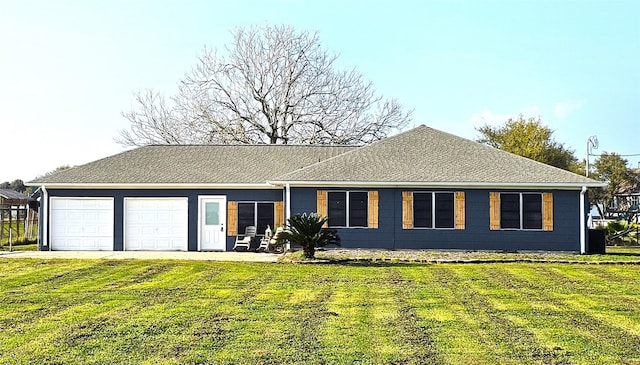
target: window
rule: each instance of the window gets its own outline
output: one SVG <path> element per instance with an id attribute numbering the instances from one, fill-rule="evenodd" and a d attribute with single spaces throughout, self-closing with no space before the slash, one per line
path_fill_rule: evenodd
<path id="1" fill-rule="evenodd" d="M 445 193 L 433 192 L 413 192 L 413 227 L 422 228 L 454 228 L 454 194 L 449 192 Z"/>
<path id="2" fill-rule="evenodd" d="M 542 229 L 542 194 L 522 194 L 522 203 L 523 201 L 522 209 L 523 213 L 522 226 L 523 229 Z"/>
<path id="3" fill-rule="evenodd" d="M 368 192 L 327 192 L 327 202 L 328 225 L 332 227 L 368 227 Z"/>
<path id="4" fill-rule="evenodd" d="M 432 203 L 432 193 L 413 193 L 413 205 L 414 227 L 429 228 L 433 228 Z"/>
<path id="5" fill-rule="evenodd" d="M 543 228 L 543 217 L 542 194 L 538 193 L 500 193 L 500 227 L 503 229 L 525 229 L 538 230 Z"/>
<path id="6" fill-rule="evenodd" d="M 346 226 L 346 192 L 328 192 L 328 216 L 329 218 L 328 222 L 329 226 L 334 226 L 342 227 Z"/>
<path id="7" fill-rule="evenodd" d="M 240 202 L 237 204 L 238 218 L 238 233 L 244 233 L 247 226 L 256 226 L 258 234 L 262 234 L 266 230 L 266 226 L 269 225 L 272 229 L 275 227 L 274 223 L 275 213 L 274 202 Z"/>

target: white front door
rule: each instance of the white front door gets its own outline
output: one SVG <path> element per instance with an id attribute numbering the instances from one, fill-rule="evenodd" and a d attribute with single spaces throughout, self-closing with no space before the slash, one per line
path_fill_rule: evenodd
<path id="1" fill-rule="evenodd" d="M 220 251 L 226 251 L 226 230 L 225 226 L 226 218 L 226 196 L 199 196 L 199 246 L 201 251 L 209 251 L 213 250 Z"/>

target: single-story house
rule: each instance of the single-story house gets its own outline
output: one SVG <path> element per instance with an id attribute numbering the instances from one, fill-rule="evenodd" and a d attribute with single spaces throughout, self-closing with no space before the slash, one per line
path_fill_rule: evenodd
<path id="1" fill-rule="evenodd" d="M 328 217 L 328 225 L 337 229 L 344 247 L 352 248 L 587 251 L 587 225 L 589 204 L 585 193 L 588 187 L 603 186 L 600 182 L 425 126 L 419 127 L 365 146 L 257 145 L 156 145 L 141 147 L 29 182 L 43 188 L 40 250 L 170 250 L 191 251 L 232 249 L 236 235 L 244 232 L 246 226 L 255 225 L 261 235 L 268 225 L 272 228 L 284 225 L 287 217 L 297 213 L 315 212 Z"/>

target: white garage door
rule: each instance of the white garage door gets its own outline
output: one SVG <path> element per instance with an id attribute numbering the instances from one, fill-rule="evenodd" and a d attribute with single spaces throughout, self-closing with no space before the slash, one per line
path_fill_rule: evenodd
<path id="1" fill-rule="evenodd" d="M 186 251 L 188 243 L 188 198 L 125 198 L 125 224 L 124 228 L 125 240 L 125 250 L 175 250 Z"/>
<path id="2" fill-rule="evenodd" d="M 100 250 L 113 251 L 114 214 L 114 203 L 113 198 L 63 198 L 51 197 L 50 202 L 50 244 L 52 250 Z"/>

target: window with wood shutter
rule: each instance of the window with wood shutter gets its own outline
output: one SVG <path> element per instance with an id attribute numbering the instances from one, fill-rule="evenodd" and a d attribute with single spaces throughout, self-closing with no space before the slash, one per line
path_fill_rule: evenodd
<path id="1" fill-rule="evenodd" d="M 489 194 L 490 200 L 489 198 L 490 208 L 490 230 L 500 230 L 500 194 L 497 192 L 490 192 Z"/>
<path id="2" fill-rule="evenodd" d="M 402 191 L 402 229 L 413 229 L 413 195 L 411 191 Z"/>
<path id="3" fill-rule="evenodd" d="M 320 216 L 324 218 L 324 217 L 328 217 L 327 212 L 327 191 L 325 190 L 318 190 L 317 193 L 317 209 L 316 213 Z M 328 221 L 324 223 L 323 227 L 328 227 Z"/>
<path id="4" fill-rule="evenodd" d="M 490 229 L 494 230 L 501 229 L 532 230 L 536 230 L 553 231 L 553 198 L 552 193 L 526 192 L 490 192 Z"/>
<path id="5" fill-rule="evenodd" d="M 403 192 L 403 229 L 420 228 L 445 229 L 464 229 L 464 193 L 460 194 L 452 192 L 440 191 L 416 191 L 412 192 Z M 410 223 L 409 216 L 412 218 Z"/>
<path id="6" fill-rule="evenodd" d="M 373 228 L 378 229 L 378 191 L 368 191 L 368 228 Z"/>
<path id="7" fill-rule="evenodd" d="M 545 192 L 547 193 L 543 193 L 543 230 L 548 231 L 552 231 L 554 226 L 553 221 L 553 194 L 549 192 Z"/>
<path id="8" fill-rule="evenodd" d="M 321 216 L 322 217 L 327 217 L 327 191 L 325 190 L 318 190 L 317 193 L 317 214 Z"/>
<path id="9" fill-rule="evenodd" d="M 373 228 L 378 228 L 378 191 L 335 191 L 317 190 L 317 213 L 322 216 L 329 218 L 325 227 L 341 227 L 350 228 L 354 227 Z"/>
<path id="10" fill-rule="evenodd" d="M 228 201 L 227 212 L 227 232 L 228 236 L 236 236 L 237 234 L 237 202 L 233 201 Z"/>
<path id="11" fill-rule="evenodd" d="M 285 225 L 284 208 L 284 202 L 282 201 L 278 201 L 276 202 L 275 203 L 275 228 L 279 227 L 283 227 Z"/>
<path id="12" fill-rule="evenodd" d="M 461 230 L 465 229 L 466 218 L 465 213 L 465 192 L 457 191 L 459 192 L 455 192 L 455 229 Z"/>

